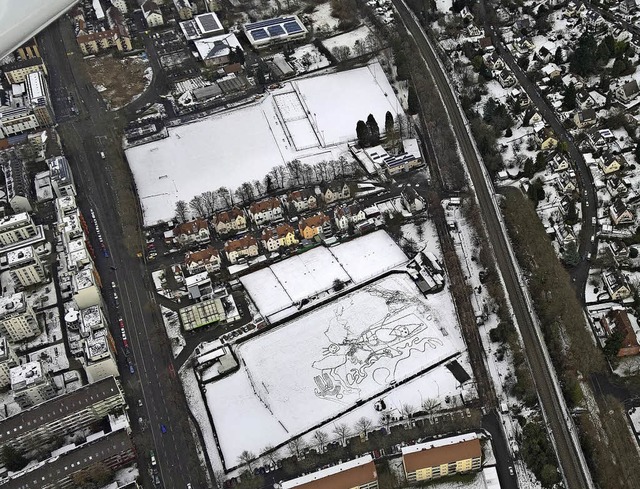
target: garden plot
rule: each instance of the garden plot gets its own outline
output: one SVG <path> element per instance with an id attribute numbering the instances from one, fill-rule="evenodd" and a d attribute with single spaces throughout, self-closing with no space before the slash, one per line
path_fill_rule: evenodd
<path id="1" fill-rule="evenodd" d="M 426 371 L 454 357 L 464 350 L 464 344 L 459 332 L 450 295 L 445 291 L 424 298 L 408 275 L 397 274 L 380 280 L 241 345 L 236 352 L 243 368 L 224 379 L 206 385 L 206 397 L 223 455 L 228 466 L 235 465 L 241 452 L 245 450 L 261 453 L 268 444 L 275 445 L 338 416 L 358 402 L 369 400 L 394 384 Z"/>

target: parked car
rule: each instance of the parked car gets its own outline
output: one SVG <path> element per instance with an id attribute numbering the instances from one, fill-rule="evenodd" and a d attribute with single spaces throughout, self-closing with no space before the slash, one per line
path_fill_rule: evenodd
<path id="1" fill-rule="evenodd" d="M 164 424 L 160 424 L 160 428 L 162 433 L 166 433 L 167 431 L 167 429 L 165 425 Z"/>

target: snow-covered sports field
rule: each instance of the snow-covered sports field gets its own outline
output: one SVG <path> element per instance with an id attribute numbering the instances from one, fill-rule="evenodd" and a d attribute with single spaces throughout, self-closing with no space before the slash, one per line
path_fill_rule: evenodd
<path id="1" fill-rule="evenodd" d="M 240 280 L 263 316 L 267 317 L 289 308 L 295 303 L 332 289 L 335 280 L 360 284 L 406 262 L 408 258 L 383 229 L 375 232 L 330 248 L 318 247 L 297 256 L 291 257 L 259 271 L 243 276 Z"/>
<path id="2" fill-rule="evenodd" d="M 175 203 L 179 200 L 189 201 L 196 195 L 224 186 L 234 189 L 243 183 L 262 178 L 273 167 L 295 159 L 309 163 L 338 158 L 349 151 L 345 143 L 356 138 L 355 128 L 358 120 L 365 120 L 370 113 L 374 115 L 380 126 L 384 126 L 385 115 L 388 110 L 396 117 L 399 104 L 379 64 L 373 64 L 362 68 L 285 83 L 283 87 L 270 93 L 257 103 L 241 108 L 223 112 L 185 125 L 169 128 L 167 138 L 126 149 L 126 155 L 132 171 L 143 210 L 145 227 L 174 218 Z"/>
<path id="3" fill-rule="evenodd" d="M 464 350 L 451 298 L 446 290 L 425 298 L 407 274 L 393 274 L 347 295 L 240 345 L 237 351 L 241 366 L 240 370 L 218 381 L 206 384 L 206 398 L 227 467 L 235 466 L 242 451 L 247 450 L 260 454 L 267 445 L 276 445 L 339 416 L 360 401 L 367 401 L 387 389 L 456 356 Z"/>

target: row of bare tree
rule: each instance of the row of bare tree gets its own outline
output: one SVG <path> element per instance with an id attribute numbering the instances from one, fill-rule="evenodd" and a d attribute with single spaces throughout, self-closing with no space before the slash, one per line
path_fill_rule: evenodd
<path id="1" fill-rule="evenodd" d="M 336 160 L 328 161 L 322 161 L 312 165 L 295 160 L 272 168 L 262 180 L 255 180 L 243 183 L 233 191 L 226 187 L 221 187 L 214 191 L 207 191 L 192 198 L 188 203 L 183 200 L 176 201 L 175 214 L 176 221 L 185 222 L 191 218 L 198 217 L 208 218 L 218 211 L 240 204 L 245 204 L 259 198 L 277 191 L 326 182 L 353 175 L 355 171 L 355 164 L 342 156 Z"/>
<path id="2" fill-rule="evenodd" d="M 360 436 L 364 439 L 374 429 L 374 424 L 368 417 L 361 417 L 355 424 L 354 429 L 350 428 L 348 424 L 344 423 L 335 424 L 333 430 L 334 440 L 346 446 L 348 439 L 354 436 Z M 286 445 L 291 456 L 300 459 L 308 446 L 301 436 L 293 439 Z M 324 452 L 331 437 L 326 431 L 318 430 L 314 432 L 312 446 L 316 446 L 320 454 Z M 437 398 L 426 398 L 421 405 L 421 411 L 431 417 L 441 404 Z M 238 458 L 239 465 L 246 465 L 249 470 L 253 471 L 253 464 L 257 457 L 253 452 L 244 450 Z M 405 419 L 410 419 L 416 412 L 415 407 L 405 402 L 399 409 L 401 416 Z M 278 460 L 277 450 L 272 446 L 267 446 L 264 450 L 265 456 L 271 465 L 275 465 Z M 380 413 L 379 426 L 388 430 L 393 418 L 387 413 Z"/>

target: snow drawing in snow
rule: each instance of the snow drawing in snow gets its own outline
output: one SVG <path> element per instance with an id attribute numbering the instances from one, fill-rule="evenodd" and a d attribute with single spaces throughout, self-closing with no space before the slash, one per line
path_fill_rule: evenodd
<path id="1" fill-rule="evenodd" d="M 369 295 L 383 299 L 387 309 L 382 316 L 361 332 L 353 331 L 345 317 L 345 309 L 353 307 L 353 300 L 337 306 L 324 334 L 329 344 L 322 349 L 323 357 L 312 363 L 312 367 L 321 372 L 313 377 L 316 385 L 314 392 L 317 397 L 329 400 L 340 401 L 346 396 L 361 394 L 359 385 L 369 377 L 378 385 L 385 386 L 396 380 L 396 371 L 399 363 L 413 355 L 423 354 L 429 349 L 435 350 L 444 344 L 440 338 L 427 335 L 428 324 L 433 318 L 423 303 L 397 290 L 389 290 L 379 286 L 372 286 L 364 289 Z"/>

